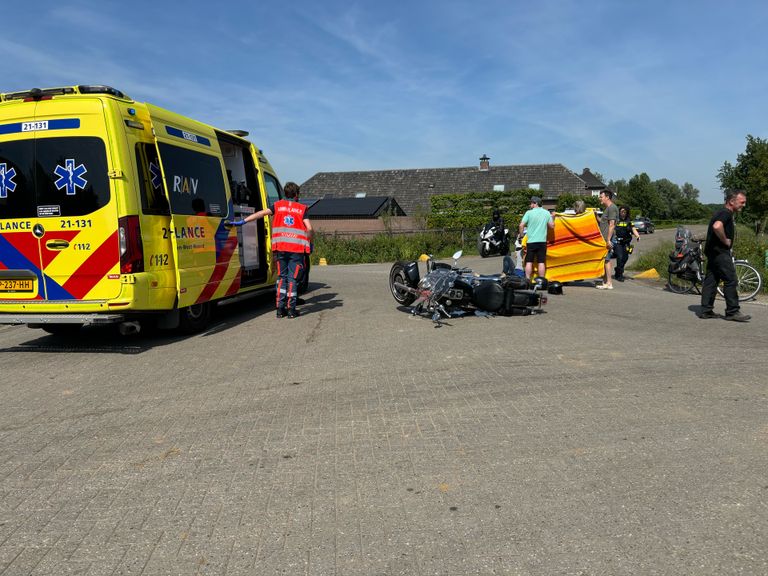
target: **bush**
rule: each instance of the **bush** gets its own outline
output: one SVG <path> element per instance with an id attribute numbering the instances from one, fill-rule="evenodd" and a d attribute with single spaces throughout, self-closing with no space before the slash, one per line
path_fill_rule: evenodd
<path id="1" fill-rule="evenodd" d="M 417 234 L 409 234 L 395 235 L 384 233 L 369 237 L 344 237 L 330 234 L 316 233 L 314 240 L 314 251 L 311 258 L 313 264 L 317 264 L 320 258 L 324 258 L 331 264 L 350 264 L 384 262 L 393 262 L 399 260 L 414 260 L 424 253 L 440 257 L 450 256 L 458 249 L 464 250 L 467 254 L 476 253 L 476 243 L 474 235 L 466 237 L 462 246 L 462 231 L 431 231 Z"/>

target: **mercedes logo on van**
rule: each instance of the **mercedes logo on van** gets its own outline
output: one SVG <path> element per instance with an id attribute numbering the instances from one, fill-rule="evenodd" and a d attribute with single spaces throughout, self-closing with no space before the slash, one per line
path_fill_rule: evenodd
<path id="1" fill-rule="evenodd" d="M 33 230 L 33 235 L 37 238 L 42 238 L 45 233 L 45 229 L 40 223 L 34 225 Z"/>

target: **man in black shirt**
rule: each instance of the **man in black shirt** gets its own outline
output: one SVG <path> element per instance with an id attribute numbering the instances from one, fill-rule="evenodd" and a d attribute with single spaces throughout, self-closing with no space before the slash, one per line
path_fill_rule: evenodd
<path id="1" fill-rule="evenodd" d="M 741 211 L 746 203 L 746 196 L 744 191 L 738 190 L 727 190 L 725 196 L 725 205 L 715 213 L 709 224 L 704 252 L 707 258 L 707 273 L 702 285 L 701 306 L 700 318 L 706 319 L 719 317 L 713 310 L 717 287 L 720 281 L 724 282 L 723 290 L 726 302 L 726 310 L 725 319 L 740 322 L 748 322 L 751 317 L 740 312 L 737 289 L 738 282 L 732 256 L 732 250 L 735 233 L 734 214 Z"/>

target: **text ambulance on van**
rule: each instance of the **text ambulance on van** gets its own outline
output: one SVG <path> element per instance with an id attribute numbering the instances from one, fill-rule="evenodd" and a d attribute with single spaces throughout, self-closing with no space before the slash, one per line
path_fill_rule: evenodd
<path id="1" fill-rule="evenodd" d="M 0 324 L 26 324 L 55 333 L 68 332 L 85 324 L 120 323 L 124 332 L 136 331 L 141 320 L 156 319 L 159 326 L 193 332 L 205 327 L 210 317 L 212 304 L 221 299 L 274 288 L 269 221 L 259 220 L 239 229 L 227 227 L 224 221 L 245 216 L 277 202 L 283 192 L 274 171 L 259 149 L 243 138 L 247 133 L 223 131 L 149 104 L 135 102 L 119 91 L 106 86 L 75 86 L 0 94 Z"/>

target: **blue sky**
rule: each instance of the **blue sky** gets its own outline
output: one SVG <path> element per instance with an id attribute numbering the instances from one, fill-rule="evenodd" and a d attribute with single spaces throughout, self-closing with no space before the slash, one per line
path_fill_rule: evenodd
<path id="1" fill-rule="evenodd" d="M 0 46 L 4 64 L 0 91 L 77 84 L 110 84 L 139 101 L 148 101 L 220 127 L 245 129 L 268 156 L 283 181 L 303 182 L 317 172 L 472 166 L 486 153 L 493 164 L 561 163 L 578 173 L 586 166 L 610 179 L 629 178 L 638 173 L 697 186 L 705 203 L 722 200 L 715 174 L 725 160 L 733 162 L 745 148 L 747 134 L 768 138 L 768 3 L 761 1 L 553 0 L 468 2 L 451 0 L 368 2 L 325 0 L 203 2 L 199 0 L 116 3 L 86 0 L 59 1 L 11 2 L 3 7 Z"/>

